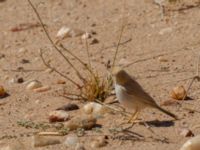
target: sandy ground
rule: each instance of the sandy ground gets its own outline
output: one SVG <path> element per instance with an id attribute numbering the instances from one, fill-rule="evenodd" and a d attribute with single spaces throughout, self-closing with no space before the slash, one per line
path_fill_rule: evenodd
<path id="1" fill-rule="evenodd" d="M 170 99 L 169 93 L 174 86 L 181 85 L 187 86 L 188 80 L 183 80 L 192 77 L 195 73 L 199 50 L 200 29 L 200 11 L 198 7 L 186 7 L 191 5 L 195 5 L 195 1 L 191 0 L 183 1 L 177 4 L 166 4 L 167 10 L 163 19 L 161 16 L 159 6 L 154 3 L 153 0 L 127 0 L 124 6 L 124 1 L 108 0 L 34 0 L 33 3 L 37 8 L 53 40 L 58 30 L 64 25 L 86 31 L 95 31 L 97 34 L 92 36 L 100 41 L 97 44 L 89 45 L 89 50 L 91 54 L 91 58 L 94 68 L 105 73 L 105 65 L 108 60 L 112 60 L 115 50 L 115 44 L 117 43 L 122 23 L 124 21 L 127 25 L 122 37 L 122 42 L 126 42 L 119 49 L 119 54 L 117 58 L 117 63 L 123 65 L 131 64 L 126 68 L 144 87 L 155 99 L 158 104 Z M 17 121 L 30 119 L 34 122 L 48 122 L 48 116 L 49 112 L 71 101 L 59 96 L 55 92 L 65 86 L 70 90 L 74 87 L 68 82 L 64 85 L 56 85 L 57 79 L 64 79 L 55 73 L 48 73 L 39 56 L 39 49 L 45 49 L 47 58 L 49 58 L 56 68 L 67 74 L 75 80 L 73 71 L 67 63 L 62 60 L 52 47 L 45 35 L 41 27 L 37 27 L 17 32 L 13 32 L 10 30 L 22 23 L 36 23 L 39 21 L 26 0 L 7 0 L 0 3 L 0 57 L 0 68 L 0 84 L 3 85 L 8 92 L 9 96 L 0 100 L 3 105 L 0 105 L 0 137 L 1 141 L 10 144 L 14 141 L 18 140 L 25 144 L 27 149 L 31 149 L 31 135 L 40 130 L 34 129 L 27 129 L 18 125 Z M 179 149 L 183 143 L 190 138 L 179 135 L 182 128 L 190 128 L 195 135 L 199 135 L 200 129 L 191 127 L 199 124 L 199 113 L 195 112 L 191 113 L 183 108 L 188 107 L 196 110 L 200 110 L 199 99 L 200 90 L 198 81 L 194 83 L 188 95 L 194 100 L 183 101 L 180 108 L 176 105 L 162 106 L 173 112 L 183 119 L 176 121 L 171 121 L 171 118 L 155 110 L 149 109 L 143 111 L 140 117 L 150 125 L 153 133 L 143 125 L 137 124 L 129 130 L 143 136 L 143 139 L 138 139 L 134 133 L 128 137 L 127 134 L 122 134 L 122 139 L 116 138 L 109 138 L 106 146 L 100 149 L 120 149 L 155 150 L 159 149 L 166 150 Z M 79 56 L 83 61 L 87 61 L 87 55 L 85 45 L 79 37 L 65 39 L 62 42 L 65 46 Z M 51 86 L 51 90 L 43 93 L 36 93 L 25 89 L 26 85 L 13 82 L 13 79 L 17 79 L 21 77 L 26 81 L 36 79 L 40 81 L 45 85 Z M 97 134 L 112 134 L 107 130 L 123 122 L 123 117 L 118 114 L 108 114 L 98 120 L 102 127 L 102 133 Z M 80 139 L 84 144 L 86 149 L 90 149 L 90 142 L 94 137 L 92 131 L 88 131 Z M 40 149 L 67 149 L 63 144 L 45 147 Z M 82 66 L 72 59 L 71 59 L 78 68 L 83 71 Z M 76 100 L 75 103 L 81 107 L 84 104 Z M 18 67 L 23 67 L 25 71 L 17 71 Z M 166 62 L 160 62 L 159 57 L 168 61 Z M 29 60 L 29 63 L 22 63 L 23 59 Z M 78 115 L 78 111 L 72 113 L 72 116 Z M 19 52 L 23 49 L 27 50 L 24 52 Z M 62 137 L 63 141 L 68 135 Z M 154 120 L 159 120 L 155 124 Z"/>

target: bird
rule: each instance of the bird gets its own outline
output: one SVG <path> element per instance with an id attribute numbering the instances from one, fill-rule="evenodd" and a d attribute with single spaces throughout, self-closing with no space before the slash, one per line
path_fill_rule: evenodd
<path id="1" fill-rule="evenodd" d="M 137 81 L 124 70 L 120 68 L 115 67 L 112 72 L 112 74 L 114 77 L 114 84 L 116 96 L 118 101 L 126 108 L 133 109 L 135 110 L 133 114 L 131 116 L 128 122 L 128 123 L 136 121 L 140 111 L 148 107 L 157 109 L 162 112 L 171 117 L 177 120 L 178 119 L 176 115 L 160 107 L 155 101 L 142 87 Z"/>

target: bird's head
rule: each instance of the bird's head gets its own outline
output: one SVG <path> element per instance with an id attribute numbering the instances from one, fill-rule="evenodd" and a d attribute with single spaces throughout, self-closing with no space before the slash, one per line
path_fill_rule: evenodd
<path id="1" fill-rule="evenodd" d="M 124 70 L 118 67 L 114 67 L 116 68 L 113 68 L 112 75 L 114 76 L 116 84 L 123 85 L 129 81 L 130 81 L 131 78 L 128 73 Z"/>

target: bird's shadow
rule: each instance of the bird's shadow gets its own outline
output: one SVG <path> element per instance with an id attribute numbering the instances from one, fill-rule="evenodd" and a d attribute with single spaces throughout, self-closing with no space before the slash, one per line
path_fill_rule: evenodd
<path id="1" fill-rule="evenodd" d="M 147 121 L 139 123 L 141 124 L 146 124 L 150 126 L 159 127 L 167 127 L 174 126 L 174 124 L 173 120 L 164 121 L 154 120 L 152 121 Z"/>

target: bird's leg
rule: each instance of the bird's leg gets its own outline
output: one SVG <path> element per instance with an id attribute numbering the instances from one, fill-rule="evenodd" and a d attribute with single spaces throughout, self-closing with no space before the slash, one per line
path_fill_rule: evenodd
<path id="1" fill-rule="evenodd" d="M 128 121 L 128 123 L 135 123 L 136 120 L 139 114 L 139 110 L 137 108 L 131 117 Z"/>

